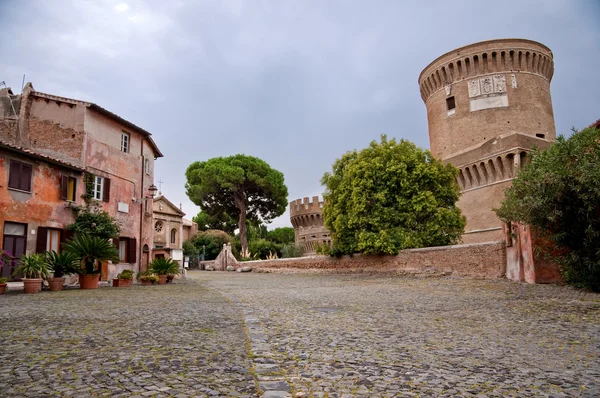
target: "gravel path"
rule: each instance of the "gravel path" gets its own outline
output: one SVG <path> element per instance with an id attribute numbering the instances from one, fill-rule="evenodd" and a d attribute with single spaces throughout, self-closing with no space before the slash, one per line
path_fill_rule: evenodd
<path id="1" fill-rule="evenodd" d="M 124 397 L 257 397 L 269 398 L 298 397 L 358 397 L 453 396 L 459 397 L 542 396 L 600 396 L 600 295 L 576 291 L 567 287 L 521 284 L 500 280 L 398 277 L 358 275 L 265 274 L 191 271 L 191 280 L 163 286 L 77 290 L 29 295 L 13 292 L 0 298 L 0 397 L 89 396 Z"/>
<path id="2" fill-rule="evenodd" d="M 218 293 L 207 289 L 196 283 L 180 283 L 161 286 L 135 286 L 128 288 L 101 288 L 97 290 L 73 290 L 58 292 L 43 292 L 33 295 L 12 292 L 0 297 L 0 397 L 23 397 L 62 396 L 85 397 L 95 396 L 110 397 L 150 396 L 163 397 L 170 396 L 183 397 L 199 396 L 256 397 L 255 380 L 248 370 L 246 339 L 241 312 Z"/>
<path id="3" fill-rule="evenodd" d="M 423 278 L 372 276 L 245 274 L 200 272 L 193 275 L 229 297 L 244 309 L 248 321 L 261 322 L 269 347 L 264 346 L 253 361 L 269 362 L 277 370 L 269 377 L 287 382 L 293 395 L 309 397 L 473 396 L 484 397 L 515 396 L 573 396 L 600 397 L 600 295 L 575 291 L 567 287 L 519 284 L 502 280 L 481 280 L 446 278 Z M 282 391 L 270 396 L 285 396 Z"/>

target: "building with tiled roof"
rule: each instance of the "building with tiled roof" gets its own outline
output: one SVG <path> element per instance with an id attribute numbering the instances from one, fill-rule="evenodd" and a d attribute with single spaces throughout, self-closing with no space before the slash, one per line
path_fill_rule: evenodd
<path id="1" fill-rule="evenodd" d="M 120 263 L 103 265 L 102 279 L 110 279 L 123 269 L 145 269 L 148 259 L 145 255 L 153 245 L 152 195 L 155 191 L 153 170 L 155 160 L 163 156 L 149 132 L 120 116 L 93 103 L 35 91 L 29 82 L 20 94 L 16 96 L 10 88 L 0 89 L 0 247 L 16 254 L 60 250 L 61 244 L 70 236 L 65 227 L 74 221 L 74 208 L 85 206 L 84 195 L 91 196 L 90 202 L 99 209 L 108 212 L 121 226 L 121 236 L 115 238 L 114 243 L 118 246 L 121 259 Z"/>

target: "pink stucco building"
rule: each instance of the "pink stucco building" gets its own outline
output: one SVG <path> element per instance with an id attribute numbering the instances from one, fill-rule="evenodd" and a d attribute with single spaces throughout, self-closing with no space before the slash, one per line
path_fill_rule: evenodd
<path id="1" fill-rule="evenodd" d="M 98 207 L 107 212 L 122 226 L 121 235 L 115 244 L 120 248 L 121 263 L 105 265 L 101 279 L 109 279 L 125 268 L 136 270 L 146 269 L 153 241 L 152 208 L 152 191 L 154 179 L 154 160 L 163 156 L 148 131 L 93 103 L 37 92 L 29 82 L 20 95 L 14 95 L 10 89 L 3 89 L 0 96 L 0 238 L 1 245 L 13 244 L 12 249 L 29 252 L 58 248 L 68 234 L 64 227 L 75 220 L 69 206 L 83 204 L 81 197 L 85 191 L 84 175 L 93 184 L 92 193 Z M 23 244 L 16 247 L 11 233 L 18 230 L 24 234 L 19 239 Z M 29 186 L 19 185 L 14 182 L 29 179 Z M 41 237 L 46 236 L 46 245 Z"/>

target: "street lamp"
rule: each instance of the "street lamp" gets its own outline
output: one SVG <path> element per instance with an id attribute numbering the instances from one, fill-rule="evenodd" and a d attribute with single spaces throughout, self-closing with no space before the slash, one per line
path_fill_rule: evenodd
<path id="1" fill-rule="evenodd" d="M 159 189 L 153 184 L 148 188 L 148 191 L 150 195 L 151 198 L 155 198 L 154 197 Z"/>

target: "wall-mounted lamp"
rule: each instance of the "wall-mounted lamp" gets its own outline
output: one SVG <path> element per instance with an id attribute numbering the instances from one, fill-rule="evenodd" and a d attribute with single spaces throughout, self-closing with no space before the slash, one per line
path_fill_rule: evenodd
<path id="1" fill-rule="evenodd" d="M 148 191 L 150 195 L 151 198 L 155 198 L 154 197 L 159 189 L 153 184 L 148 188 Z"/>

